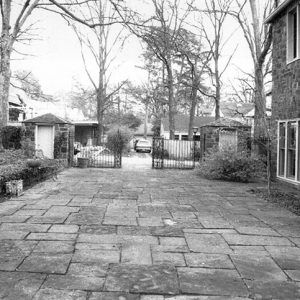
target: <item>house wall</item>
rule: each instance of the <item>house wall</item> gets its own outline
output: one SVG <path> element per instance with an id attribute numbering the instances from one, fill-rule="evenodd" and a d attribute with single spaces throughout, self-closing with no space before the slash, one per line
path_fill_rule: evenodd
<path id="1" fill-rule="evenodd" d="M 281 119 L 300 118 L 300 59 L 287 64 L 286 56 L 287 50 L 287 36 L 286 15 L 284 14 L 274 23 L 273 32 L 273 36 L 274 40 L 273 45 L 273 67 L 272 74 L 273 78 L 272 97 L 272 118 L 273 122 Z M 278 128 L 274 123 L 274 127 Z"/>
<path id="2" fill-rule="evenodd" d="M 272 53 L 273 63 L 272 75 L 273 79 L 272 96 L 272 115 L 271 119 L 272 137 L 272 175 L 275 179 L 277 168 L 277 148 L 278 120 L 284 120 L 300 118 L 300 59 L 287 63 L 287 18 L 286 13 L 293 5 L 290 7 L 274 20 L 273 27 L 273 49 Z"/>

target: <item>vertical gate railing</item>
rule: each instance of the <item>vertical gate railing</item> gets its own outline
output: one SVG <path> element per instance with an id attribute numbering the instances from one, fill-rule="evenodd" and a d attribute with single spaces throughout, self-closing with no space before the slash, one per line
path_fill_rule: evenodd
<path id="1" fill-rule="evenodd" d="M 152 167 L 156 169 L 170 168 L 179 169 L 191 169 L 195 168 L 195 163 L 198 159 L 200 148 L 200 142 L 196 141 L 170 140 L 161 138 L 153 138 L 152 163 Z"/>
<path id="2" fill-rule="evenodd" d="M 74 166 L 78 166 L 80 158 L 88 158 L 88 167 L 97 168 L 121 168 L 122 164 L 122 151 L 113 151 L 107 148 L 106 145 L 98 146 L 83 146 L 76 144 L 74 150 Z"/>

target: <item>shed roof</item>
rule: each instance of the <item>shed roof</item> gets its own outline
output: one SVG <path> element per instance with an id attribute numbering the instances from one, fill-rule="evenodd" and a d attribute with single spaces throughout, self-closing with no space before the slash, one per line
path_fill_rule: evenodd
<path id="1" fill-rule="evenodd" d="M 75 121 L 72 123 L 76 126 L 94 126 L 94 127 L 98 126 L 98 121 L 96 120 L 77 120 L 79 121 Z"/>
<path id="2" fill-rule="evenodd" d="M 34 118 L 25 120 L 23 123 L 35 123 L 52 124 L 72 124 L 72 123 L 59 117 L 58 117 L 53 114 L 49 113 L 42 115 Z"/>
<path id="3" fill-rule="evenodd" d="M 225 118 L 221 118 L 219 119 L 209 123 L 202 126 L 200 127 L 220 127 L 235 128 L 239 128 L 244 127 L 242 128 L 252 127 L 247 125 L 246 125 L 240 122 L 230 119 Z"/>
<path id="4" fill-rule="evenodd" d="M 175 117 L 175 130 L 178 131 L 183 131 L 187 132 L 188 131 L 189 121 L 189 115 L 180 114 L 176 114 Z M 202 116 L 195 116 L 194 122 L 194 126 L 196 127 L 200 127 L 207 124 L 211 122 L 215 119 L 214 117 Z M 169 118 L 167 117 L 163 118 L 162 117 L 162 122 L 165 131 L 169 131 Z"/>

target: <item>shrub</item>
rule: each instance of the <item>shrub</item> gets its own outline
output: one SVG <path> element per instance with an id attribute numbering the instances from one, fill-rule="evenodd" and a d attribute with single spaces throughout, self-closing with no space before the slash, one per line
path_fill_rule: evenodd
<path id="1" fill-rule="evenodd" d="M 40 167 L 28 167 L 26 159 L 19 159 L 14 161 L 10 160 L 17 154 L 7 153 L 9 151 L 5 151 L 7 159 L 6 158 L 6 163 L 2 163 L 0 166 L 0 194 L 5 192 L 5 182 L 13 180 L 23 179 L 23 186 L 27 186 L 31 185 L 36 182 L 40 181 L 49 177 L 55 174 L 67 166 L 65 160 L 56 160 L 46 159 L 40 160 Z"/>
<path id="2" fill-rule="evenodd" d="M 21 141 L 22 149 L 24 153 L 25 156 L 29 158 L 30 158 L 34 157 L 35 153 L 35 145 L 33 141 L 29 138 L 26 138 Z"/>
<path id="3" fill-rule="evenodd" d="M 24 136 L 25 136 L 25 132 L 24 128 L 20 127 L 10 126 L 6 126 L 1 129 L 2 141 L 3 147 L 6 149 L 20 149 L 21 147 L 21 142 Z"/>
<path id="4" fill-rule="evenodd" d="M 119 127 L 114 127 L 110 129 L 107 133 L 107 148 L 114 152 L 121 152 L 125 151 L 129 143 L 132 138 L 132 134 L 131 130 L 127 127 L 123 126 Z"/>
<path id="5" fill-rule="evenodd" d="M 26 157 L 23 152 L 22 150 L 8 150 L 8 149 L 1 152 L 0 159 L 0 165 L 15 164 L 21 163 Z"/>
<path id="6" fill-rule="evenodd" d="M 199 167 L 199 171 L 200 175 L 210 179 L 218 179 L 239 182 L 248 182 L 255 177 L 262 176 L 264 167 L 262 160 L 256 156 L 252 156 L 246 151 L 237 152 L 232 149 L 226 148 L 221 150 L 213 149 L 205 156 L 204 160 L 200 163 Z"/>

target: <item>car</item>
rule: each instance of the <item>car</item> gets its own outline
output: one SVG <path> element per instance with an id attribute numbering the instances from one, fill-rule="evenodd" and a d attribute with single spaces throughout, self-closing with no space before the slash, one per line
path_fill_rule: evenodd
<path id="1" fill-rule="evenodd" d="M 150 154 L 151 150 L 151 145 L 150 141 L 142 139 L 141 139 L 139 140 L 138 140 L 135 146 L 136 153 L 137 152 L 149 152 Z"/>

